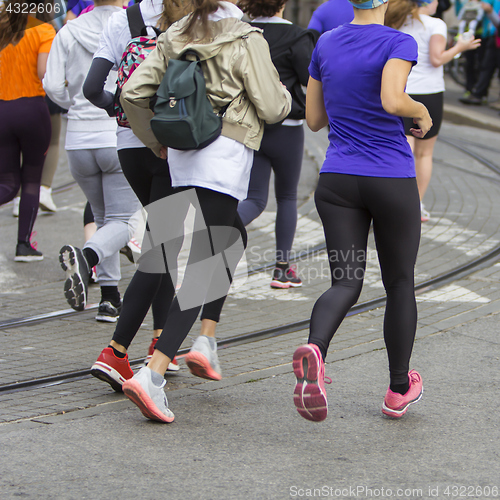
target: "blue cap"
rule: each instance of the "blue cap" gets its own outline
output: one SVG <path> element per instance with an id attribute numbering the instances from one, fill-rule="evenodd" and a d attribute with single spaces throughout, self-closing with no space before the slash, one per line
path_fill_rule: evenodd
<path id="1" fill-rule="evenodd" d="M 388 2 L 390 0 L 369 0 L 359 3 L 355 0 L 349 0 L 351 4 L 355 7 L 359 9 L 372 9 L 384 4 Z"/>

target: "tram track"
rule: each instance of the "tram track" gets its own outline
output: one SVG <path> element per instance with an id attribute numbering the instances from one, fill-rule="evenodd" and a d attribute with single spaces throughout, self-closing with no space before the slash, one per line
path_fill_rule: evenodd
<path id="1" fill-rule="evenodd" d="M 485 254 L 469 262 L 454 268 L 442 274 L 416 284 L 414 289 L 417 294 L 429 291 L 446 285 L 480 270 L 490 266 L 500 258 L 500 244 Z M 218 350 L 255 341 L 274 337 L 306 329 L 309 324 L 309 318 L 279 326 L 242 334 L 236 336 L 218 340 Z M 0 394 L 5 394 L 48 387 L 53 385 L 85 379 L 91 376 L 90 369 L 83 369 L 25 381 L 0 386 Z M 0 322 L 0 329 L 13 328 L 30 324 L 54 320 L 74 314 L 82 314 L 72 310 L 63 310 L 26 318 L 21 318 Z M 481 145 L 466 141 L 458 141 L 445 137 L 439 137 L 440 141 L 453 147 L 474 159 L 500 176 L 500 167 L 494 164 L 487 159 L 467 148 L 464 144 L 490 150 L 496 152 L 493 148 L 485 148 Z M 351 308 L 347 316 L 365 313 L 383 306 L 386 300 L 384 295 L 358 304 Z M 296 259 L 322 252 L 326 249 L 324 244 L 320 244 L 306 252 L 298 255 Z M 249 273 L 254 274 L 271 268 L 274 264 L 268 263 L 253 269 Z M 131 366 L 138 366 L 144 362 L 144 358 L 138 358 L 130 361 Z M 181 349 L 178 354 L 183 357 L 190 349 Z M 94 305 L 85 310 L 95 309 L 98 305 Z M 71 182 L 63 187 L 67 189 Z"/>

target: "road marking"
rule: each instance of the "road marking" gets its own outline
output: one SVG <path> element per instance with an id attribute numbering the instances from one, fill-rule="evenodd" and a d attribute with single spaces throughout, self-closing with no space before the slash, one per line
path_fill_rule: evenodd
<path id="1" fill-rule="evenodd" d="M 488 303 L 492 301 L 489 298 L 483 297 L 472 291 L 464 287 L 452 284 L 417 296 L 416 298 L 417 302 L 423 302 L 427 301 L 436 302 L 448 302 L 471 303 Z"/>

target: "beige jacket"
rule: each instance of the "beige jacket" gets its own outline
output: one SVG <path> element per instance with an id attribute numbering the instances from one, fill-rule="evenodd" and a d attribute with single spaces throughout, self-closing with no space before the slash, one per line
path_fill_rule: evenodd
<path id="1" fill-rule="evenodd" d="M 177 58 L 186 50 L 191 48 L 196 51 L 201 60 L 207 88 L 207 94 L 216 112 L 226 105 L 230 103 L 223 120 L 222 135 L 242 143 L 251 149 L 258 150 L 262 139 L 264 122 L 275 123 L 283 120 L 289 114 L 291 107 L 291 95 L 280 82 L 278 73 L 271 60 L 268 44 L 262 34 L 261 30 L 235 18 L 226 18 L 215 22 L 209 21 L 210 36 L 201 41 L 197 38 L 194 42 L 187 43 L 181 32 L 187 21 L 187 16 L 173 25 L 159 37 L 157 47 L 134 72 L 122 89 L 121 102 L 135 135 L 159 157 L 161 145 L 151 131 L 150 123 L 153 113 L 149 108 L 149 100 L 156 92 L 161 82 L 170 58 Z"/>

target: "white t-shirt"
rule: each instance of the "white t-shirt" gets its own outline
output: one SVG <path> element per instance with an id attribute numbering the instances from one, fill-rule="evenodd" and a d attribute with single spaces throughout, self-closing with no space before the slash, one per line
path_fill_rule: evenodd
<path id="1" fill-rule="evenodd" d="M 65 150 L 97 149 L 104 148 L 116 148 L 117 144 L 117 134 L 115 130 L 110 130 L 95 132 L 84 132 L 67 130 L 65 141 Z"/>
<path id="2" fill-rule="evenodd" d="M 230 138 L 221 135 L 210 145 L 200 150 L 182 151 L 168 148 L 168 159 L 173 187 L 188 186 L 202 187 L 232 196 L 240 201 L 247 197 L 250 174 L 253 162 L 253 156 L 254 152 L 243 144 Z M 224 1 L 217 11 L 209 15 L 209 20 L 215 21 L 228 17 L 242 18 L 244 13 L 232 3 Z"/>
<path id="3" fill-rule="evenodd" d="M 406 90 L 407 94 L 433 94 L 445 91 L 445 85 L 443 73 L 443 66 L 435 67 L 430 63 L 429 48 L 430 40 L 433 35 L 440 35 L 447 39 L 447 27 L 444 21 L 438 18 L 434 18 L 427 15 L 420 15 L 420 20 L 415 20 L 409 17 L 405 23 L 400 29 L 400 31 L 409 34 L 417 41 L 418 47 L 418 63 L 412 69 L 408 78 Z"/>
<path id="4" fill-rule="evenodd" d="M 117 70 L 126 46 L 132 37 L 128 23 L 126 11 L 125 9 L 114 14 L 110 17 L 107 25 L 102 33 L 98 48 L 94 55 L 94 58 L 103 58 L 113 63 L 113 70 Z M 162 13 L 163 7 L 162 0 L 143 0 L 140 4 L 140 8 L 143 19 L 146 26 L 156 26 Z M 136 148 L 146 147 L 135 135 L 131 129 L 125 127 L 117 126 L 117 149 Z M 155 33 L 151 30 L 151 36 Z"/>

